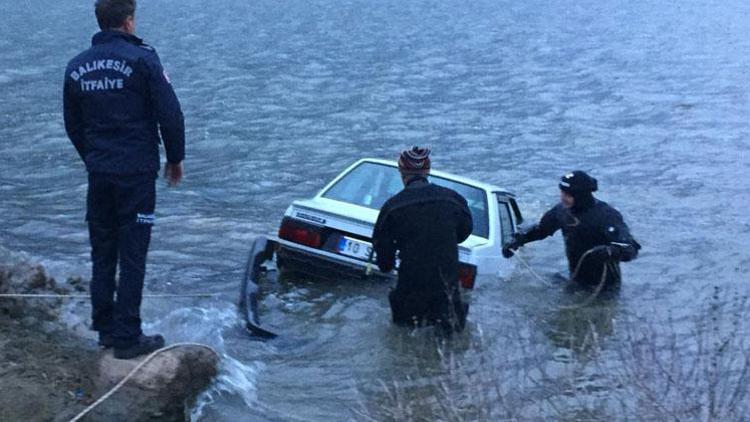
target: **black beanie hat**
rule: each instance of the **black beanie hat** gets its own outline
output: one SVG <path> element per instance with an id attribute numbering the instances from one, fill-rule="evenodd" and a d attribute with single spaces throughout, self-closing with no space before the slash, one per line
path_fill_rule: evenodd
<path id="1" fill-rule="evenodd" d="M 561 190 L 575 196 L 581 194 L 589 194 L 597 191 L 598 187 L 597 179 L 593 178 L 583 171 L 575 171 L 564 175 L 561 179 L 559 186 Z"/>

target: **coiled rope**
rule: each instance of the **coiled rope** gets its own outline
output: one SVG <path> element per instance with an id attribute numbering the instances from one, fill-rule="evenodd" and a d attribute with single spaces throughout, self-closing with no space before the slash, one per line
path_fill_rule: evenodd
<path id="1" fill-rule="evenodd" d="M 558 308 L 565 310 L 573 310 L 583 308 L 589 306 L 598 296 L 606 283 L 609 270 L 619 278 L 619 273 L 611 260 L 607 260 L 602 266 L 602 272 L 600 280 L 596 288 L 584 301 L 579 304 L 573 305 L 562 305 Z M 531 275 L 548 287 L 553 287 L 553 285 L 547 281 L 535 271 L 524 257 L 520 254 L 516 253 L 515 255 Z M 576 279 L 584 261 L 590 255 L 604 246 L 597 246 L 588 250 L 580 257 L 574 270 L 571 276 L 571 281 Z"/>
<path id="2" fill-rule="evenodd" d="M 94 409 L 113 395 L 121 388 L 147 364 L 157 356 L 162 353 L 170 350 L 182 347 L 198 347 L 208 350 L 215 355 L 220 358 L 219 354 L 216 350 L 209 346 L 204 344 L 187 342 L 185 343 L 178 343 L 164 347 L 153 352 L 129 372 L 121 381 L 96 401 L 70 420 L 70 422 L 76 422 L 80 420 Z"/>

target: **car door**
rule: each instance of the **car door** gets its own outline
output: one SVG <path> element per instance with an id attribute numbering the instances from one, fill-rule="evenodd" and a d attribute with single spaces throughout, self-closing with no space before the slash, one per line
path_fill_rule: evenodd
<path id="1" fill-rule="evenodd" d="M 512 240 L 513 234 L 518 230 L 518 226 L 523 222 L 523 218 L 515 198 L 511 194 L 504 192 L 495 192 L 495 198 L 497 202 L 497 219 L 499 230 L 499 237 L 498 254 L 502 245 Z M 499 261 L 497 275 L 502 278 L 508 277 L 513 272 L 513 264 L 508 260 L 500 258 Z"/>
<path id="2" fill-rule="evenodd" d="M 506 193 L 498 192 L 496 195 L 498 203 L 498 216 L 499 222 L 501 243 L 505 244 L 511 241 L 514 233 L 518 230 L 518 226 L 522 223 L 523 219 L 520 210 L 514 197 Z"/>

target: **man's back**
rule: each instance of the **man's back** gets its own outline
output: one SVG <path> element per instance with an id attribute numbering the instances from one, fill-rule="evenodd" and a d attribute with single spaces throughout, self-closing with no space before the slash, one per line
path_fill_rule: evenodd
<path id="1" fill-rule="evenodd" d="M 400 274 L 404 275 L 407 280 L 415 280 L 408 284 L 418 284 L 417 280 L 424 277 L 408 277 L 412 275 L 430 274 L 435 277 L 440 269 L 447 276 L 457 271 L 457 264 L 458 244 L 467 238 L 472 229 L 471 218 L 465 199 L 453 191 L 436 185 L 417 181 L 412 184 L 387 201 L 381 209 L 381 214 L 387 222 L 389 231 L 393 234 L 395 243 L 401 262 Z"/>
<path id="2" fill-rule="evenodd" d="M 72 59 L 67 67 L 64 89 L 65 122 L 68 133 L 90 172 L 99 173 L 129 174 L 155 172 L 159 169 L 159 126 L 164 140 L 168 161 L 176 163 L 182 161 L 184 154 L 184 123 L 179 103 L 163 70 L 156 52 L 137 37 L 120 31 L 107 30 L 98 33 L 93 37 L 92 47 Z"/>
<path id="3" fill-rule="evenodd" d="M 388 271 L 395 265 L 395 251 L 399 251 L 400 262 L 398 284 L 391 297 L 393 306 L 394 299 L 408 308 L 407 313 L 432 318 L 444 315 L 451 309 L 450 305 L 458 289 L 458 244 L 470 235 L 472 228 L 472 218 L 465 199 L 454 191 L 428 183 L 424 178 L 412 182 L 402 191 L 386 202 L 381 210 L 373 237 L 379 268 Z M 397 311 L 394 305 L 394 319 L 398 320 Z"/>

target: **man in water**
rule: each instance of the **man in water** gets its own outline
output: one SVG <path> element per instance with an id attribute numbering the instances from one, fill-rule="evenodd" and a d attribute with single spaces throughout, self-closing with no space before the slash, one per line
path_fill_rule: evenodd
<path id="1" fill-rule="evenodd" d="M 618 287 L 620 282 L 619 261 L 631 261 L 637 256 L 640 246 L 633 238 L 620 213 L 605 202 L 597 200 L 592 194 L 598 189 L 597 180 L 582 171 L 575 171 L 563 176 L 559 184 L 561 202 L 542 216 L 540 222 L 525 232 L 516 234 L 513 240 L 503 247 L 503 255 L 507 258 L 512 257 L 515 250 L 527 243 L 543 239 L 552 235 L 558 230 L 562 230 L 572 280 L 583 286 L 596 288 L 609 287 Z M 606 278 L 602 277 L 605 267 L 607 271 Z"/>
<path id="2" fill-rule="evenodd" d="M 389 272 L 396 266 L 396 252 L 399 251 L 398 285 L 389 294 L 393 322 L 399 325 L 413 326 L 436 325 L 448 333 L 463 330 L 468 312 L 468 304 L 462 303 L 458 286 L 458 244 L 468 238 L 473 228 L 472 218 L 465 199 L 455 191 L 432 184 L 428 180 L 430 169 L 430 150 L 416 147 L 402 153 L 399 160 L 399 170 L 405 188 L 386 202 L 380 211 L 373 234 L 373 242 L 378 267 L 384 272 Z"/>
<path id="3" fill-rule="evenodd" d="M 166 152 L 165 176 L 171 185 L 179 184 L 183 174 L 184 142 L 184 122 L 180 105 L 167 76 L 154 49 L 135 36 L 135 0 L 98 0 L 95 4 L 95 14 L 101 31 L 93 36 L 91 47 L 71 60 L 66 69 L 64 88 L 64 116 L 66 132 L 86 166 L 88 173 L 87 217 L 91 246 L 92 268 L 91 291 L 93 329 L 99 333 L 99 344 L 106 348 L 113 347 L 115 358 L 127 359 L 151 352 L 165 346 L 162 335 L 144 336 L 141 330 L 140 309 L 148 248 L 155 217 L 155 180 L 158 176 L 160 133 Z M 119 260 L 119 282 L 115 280 Z"/>

